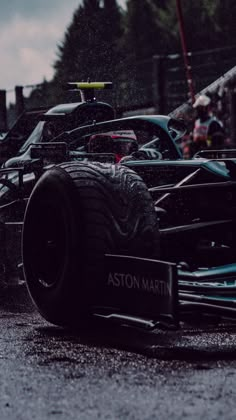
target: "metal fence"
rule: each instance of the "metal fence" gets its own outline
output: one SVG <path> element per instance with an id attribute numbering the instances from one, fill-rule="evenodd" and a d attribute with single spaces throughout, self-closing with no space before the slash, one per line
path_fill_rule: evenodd
<path id="1" fill-rule="evenodd" d="M 169 113 L 182 104 L 189 100 L 189 94 L 183 57 L 179 54 L 173 54 L 164 56 L 156 55 L 144 62 L 137 63 L 134 74 L 134 78 L 138 94 L 136 99 L 131 94 L 129 98 L 125 95 L 119 94 L 126 100 L 126 104 L 121 100 L 119 104 L 121 108 L 127 106 L 127 101 L 130 109 L 137 106 L 140 108 L 148 106 L 154 106 L 157 112 L 165 114 Z M 236 45 L 228 47 L 189 53 L 189 61 L 191 68 L 195 93 L 200 92 L 236 65 Z"/>
<path id="2" fill-rule="evenodd" d="M 183 57 L 181 54 L 170 54 L 168 55 L 156 55 L 144 61 L 136 63 L 123 62 L 123 70 L 120 77 L 114 81 L 114 89 L 110 96 L 100 98 L 111 102 L 117 110 L 117 115 L 122 115 L 126 112 L 136 112 L 136 110 L 144 110 L 150 108 L 152 112 L 162 114 L 168 114 L 172 112 L 183 104 L 188 102 L 189 96 Z M 193 78 L 195 94 L 210 86 L 223 75 L 235 67 L 236 63 L 236 45 L 221 48 L 188 53 L 188 59 L 191 67 L 191 71 Z M 33 105 L 30 97 L 25 100 L 24 95 L 29 86 L 16 86 L 15 91 L 16 103 L 8 111 L 8 123 L 10 114 L 12 120 L 18 116 L 24 108 L 29 108 Z M 47 89 L 43 96 L 42 84 L 29 85 L 30 89 L 34 92 L 40 91 L 39 102 L 35 106 L 48 105 L 54 105 L 47 103 Z M 6 109 L 4 109 L 7 92 L 3 90 L 0 93 L 0 129 L 4 127 L 7 123 L 3 122 L 6 117 Z M 46 88 L 50 90 L 50 82 Z"/>

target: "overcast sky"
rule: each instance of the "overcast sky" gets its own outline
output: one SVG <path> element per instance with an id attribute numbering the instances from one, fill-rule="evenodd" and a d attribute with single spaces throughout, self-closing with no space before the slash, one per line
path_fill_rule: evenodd
<path id="1" fill-rule="evenodd" d="M 64 34 L 72 19 L 73 13 L 82 0 L 0 0 L 0 89 L 5 89 L 9 90 L 14 89 L 15 85 L 25 85 L 37 83 L 41 83 L 43 79 L 50 80 L 53 75 L 53 64 L 56 58 L 57 48 L 58 43 L 64 39 Z M 124 6 L 126 0 L 118 0 L 119 5 Z M 8 92 L 7 97 L 8 101 L 12 99 L 12 93 Z"/>

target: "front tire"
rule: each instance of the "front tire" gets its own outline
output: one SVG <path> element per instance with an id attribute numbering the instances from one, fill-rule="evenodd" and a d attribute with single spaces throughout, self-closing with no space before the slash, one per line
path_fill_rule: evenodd
<path id="1" fill-rule="evenodd" d="M 23 260 L 25 277 L 30 294 L 41 314 L 49 321 L 58 325 L 69 325 L 76 324 L 85 318 L 99 297 L 99 281 L 103 275 L 104 265 L 104 254 L 110 253 L 148 257 L 159 257 L 159 235 L 156 216 L 152 199 L 142 179 L 134 172 L 125 166 L 96 163 L 65 163 L 48 170 L 40 179 L 33 190 L 26 209 L 23 232 Z"/>

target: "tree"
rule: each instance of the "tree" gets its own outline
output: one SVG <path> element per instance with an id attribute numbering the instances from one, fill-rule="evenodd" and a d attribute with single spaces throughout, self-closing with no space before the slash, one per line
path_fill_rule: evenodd
<path id="1" fill-rule="evenodd" d="M 74 13 L 71 25 L 67 29 L 63 43 L 58 48 L 58 59 L 55 64 L 55 78 L 62 81 L 85 80 L 89 77 L 92 80 L 111 79 L 116 73 L 116 67 L 119 62 L 119 51 L 118 47 L 119 39 L 122 35 L 121 22 L 121 12 L 117 5 L 116 0 L 104 0 L 103 6 L 99 0 L 85 0 Z"/>
<path id="2" fill-rule="evenodd" d="M 155 17 L 152 12 L 152 9 L 147 1 L 139 0 L 128 0 L 127 4 L 126 25 L 126 29 L 125 40 L 127 52 L 130 53 L 135 60 L 142 60 L 151 57 L 158 49 L 160 39 L 159 34 L 158 27 L 155 20 Z"/>
<path id="3" fill-rule="evenodd" d="M 212 15 L 212 20 L 213 18 L 215 24 L 214 29 L 215 29 L 213 35 L 215 40 L 219 46 L 235 45 L 236 43 L 235 21 L 236 11 L 236 5 L 235 0 L 228 0 L 223 2 L 222 0 L 216 0 L 214 3 L 214 7 Z M 210 3 L 208 0 L 208 10 L 211 11 L 210 7 Z"/>
<path id="4" fill-rule="evenodd" d="M 53 80 L 42 87 L 41 96 L 45 90 L 48 103 L 56 103 L 65 98 L 62 92 L 58 88 L 58 84 L 68 81 L 93 80 L 109 80 L 115 83 L 113 96 L 109 97 L 107 91 L 104 97 L 108 102 L 111 98 L 114 105 L 120 107 L 141 106 L 152 101 L 153 87 L 153 55 L 168 57 L 164 62 L 165 77 L 171 85 L 172 93 L 174 84 L 179 86 L 174 93 L 177 98 L 186 88 L 184 83 L 185 73 L 179 31 L 176 6 L 176 0 L 127 0 L 127 6 L 125 10 L 119 8 L 116 0 L 83 0 L 79 7 L 74 12 L 72 20 L 65 33 L 63 41 L 58 46 L 57 59 L 54 65 L 55 71 Z M 197 81 L 196 90 L 201 89 L 233 66 L 232 62 L 234 50 L 229 46 L 236 43 L 236 35 L 234 27 L 234 17 L 236 13 L 236 5 L 235 0 L 228 0 L 224 2 L 220 0 L 200 0 L 193 2 L 182 0 L 182 5 L 187 47 L 188 51 L 192 52 L 191 59 L 194 81 Z M 210 54 L 205 49 L 213 49 L 221 46 L 223 50 L 216 54 Z M 103 94 L 99 91 L 99 98 L 103 99 Z"/>

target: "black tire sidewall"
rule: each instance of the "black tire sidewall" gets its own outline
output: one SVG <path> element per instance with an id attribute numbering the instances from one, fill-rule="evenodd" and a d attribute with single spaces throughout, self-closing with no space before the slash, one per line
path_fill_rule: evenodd
<path id="1" fill-rule="evenodd" d="M 76 192 L 72 181 L 68 174 L 59 167 L 55 167 L 43 175 L 32 192 L 26 211 L 23 232 L 22 250 L 25 275 L 29 292 L 32 298 L 39 310 L 45 318 L 57 324 L 64 323 L 65 317 L 65 313 L 69 321 L 75 317 L 75 308 L 80 307 L 81 312 L 88 306 L 85 287 L 86 283 L 79 280 L 78 277 L 83 277 L 84 269 L 84 263 L 83 246 L 78 252 L 78 245 L 79 241 L 83 241 L 83 224 L 81 223 L 80 208 L 76 201 Z M 57 261 L 61 265 L 60 274 L 55 286 L 51 287 L 43 287 L 35 276 L 34 263 L 38 260 L 37 253 L 41 253 L 39 237 L 43 230 L 48 228 L 47 223 L 47 209 L 50 206 L 58 212 L 56 216 L 60 219 L 65 238 L 63 261 Z"/>

